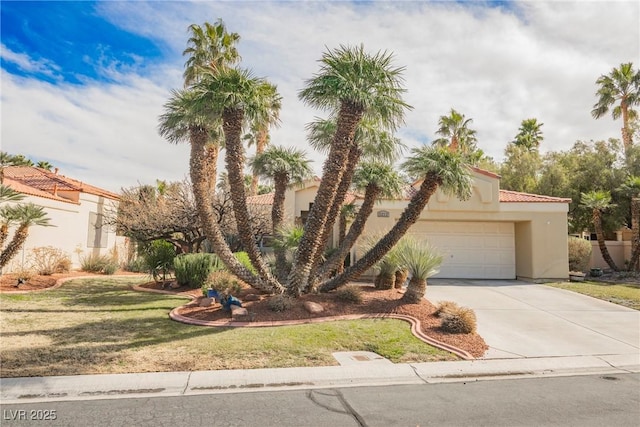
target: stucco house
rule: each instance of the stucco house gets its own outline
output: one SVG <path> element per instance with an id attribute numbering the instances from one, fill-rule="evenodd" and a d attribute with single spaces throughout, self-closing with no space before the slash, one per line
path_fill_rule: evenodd
<path id="1" fill-rule="evenodd" d="M 19 254 L 9 262 L 2 272 L 7 273 L 27 267 L 32 248 L 50 246 L 63 250 L 72 259 L 72 268 L 79 268 L 81 257 L 92 255 L 116 255 L 121 258 L 126 255 L 125 238 L 116 236 L 115 232 L 104 224 L 104 214 L 110 209 L 117 208 L 119 196 L 111 192 L 59 174 L 57 168 L 54 172 L 35 167 L 9 166 L 3 168 L 3 184 L 26 196 L 20 203 L 33 203 L 44 208 L 48 215 L 52 227 L 33 226 L 29 230 L 29 236 Z"/>
<path id="2" fill-rule="evenodd" d="M 409 234 L 427 240 L 444 254 L 444 260 L 437 278 L 502 279 L 525 279 L 530 280 L 563 279 L 568 277 L 567 219 L 569 199 L 508 191 L 500 189 L 500 176 L 478 168 L 473 168 L 473 192 L 470 200 L 462 201 L 438 191 L 430 200 L 417 223 L 410 228 Z M 374 210 L 367 223 L 363 234 L 378 234 L 391 228 L 398 219 L 420 183 L 409 186 L 402 198 L 394 200 L 383 200 L 375 205 Z M 286 218 L 292 221 L 304 219 L 317 192 L 319 180 L 314 179 L 306 182 L 302 187 L 288 189 L 286 196 Z M 251 197 L 249 202 L 268 206 L 273 202 L 272 194 Z M 329 243 L 332 247 L 338 239 L 337 224 Z M 362 198 L 355 194 L 351 200 L 357 205 L 362 203 Z M 355 260 L 361 255 L 355 247 L 350 255 Z"/>

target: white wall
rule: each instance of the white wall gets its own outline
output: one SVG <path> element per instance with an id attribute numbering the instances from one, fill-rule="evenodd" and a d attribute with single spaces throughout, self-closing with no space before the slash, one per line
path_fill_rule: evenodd
<path id="1" fill-rule="evenodd" d="M 31 250 L 37 247 L 52 246 L 62 250 L 72 259 L 72 269 L 79 269 L 81 257 L 92 255 L 103 255 L 113 253 L 115 248 L 121 260 L 126 256 L 125 238 L 116 236 L 114 231 L 106 227 L 100 247 L 91 247 L 95 245 L 88 241 L 90 213 L 103 214 L 108 209 L 114 209 L 116 201 L 109 199 L 81 192 L 79 204 L 68 203 L 32 196 L 28 196 L 19 203 L 33 203 L 44 208 L 48 215 L 52 227 L 33 226 L 29 228 L 29 235 L 23 247 L 1 272 L 7 273 L 28 267 Z M 10 230 L 6 244 L 12 238 L 15 227 Z"/>

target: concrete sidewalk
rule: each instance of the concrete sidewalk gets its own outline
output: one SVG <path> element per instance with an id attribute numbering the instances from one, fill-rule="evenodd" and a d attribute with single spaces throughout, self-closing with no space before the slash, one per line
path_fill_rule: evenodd
<path id="1" fill-rule="evenodd" d="M 190 395 L 292 389 L 310 389 L 340 387 L 438 383 L 443 382 L 463 382 L 500 378 L 544 377 L 595 374 L 610 375 L 640 371 L 640 363 L 635 355 L 621 356 L 592 356 L 439 362 L 409 364 L 373 363 L 366 362 L 344 366 L 304 368 L 237 370 L 98 375 L 20 378 L 0 379 L 0 400 L 3 404 L 28 403 L 61 400 L 77 400 Z"/>

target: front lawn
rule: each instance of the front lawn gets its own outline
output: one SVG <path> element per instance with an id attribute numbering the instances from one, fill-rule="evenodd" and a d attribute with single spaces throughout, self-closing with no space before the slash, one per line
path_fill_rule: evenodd
<path id="1" fill-rule="evenodd" d="M 457 360 L 456 356 L 423 343 L 411 334 L 409 324 L 399 320 L 374 319 L 267 328 L 217 328 L 186 325 L 168 319 L 169 310 L 188 301 L 179 297 L 131 291 L 130 286 L 141 282 L 139 277 L 99 278 L 68 281 L 60 289 L 24 294 L 0 294 L 0 377 L 10 377 L 145 372 L 319 366 L 338 365 L 331 353 L 337 351 L 374 351 L 396 363 L 419 362 L 439 360 Z"/>
<path id="2" fill-rule="evenodd" d="M 607 301 L 637 310 L 640 310 L 640 284 L 634 284 L 630 283 L 622 284 L 613 284 L 601 282 L 586 282 L 565 282 L 548 284 L 551 286 L 576 292 Z"/>

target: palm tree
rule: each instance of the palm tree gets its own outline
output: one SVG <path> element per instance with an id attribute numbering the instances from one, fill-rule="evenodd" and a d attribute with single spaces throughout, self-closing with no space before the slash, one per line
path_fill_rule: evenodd
<path id="1" fill-rule="evenodd" d="M 323 168 L 323 179 L 320 184 L 315 201 L 305 224 L 305 233 L 300 244 L 287 285 L 302 291 L 308 287 L 310 275 L 314 261 L 322 246 L 322 239 L 330 211 L 336 201 L 341 205 L 343 200 L 336 199 L 337 191 L 343 179 L 350 152 L 357 158 L 357 153 L 353 153 L 354 136 L 358 126 L 363 117 L 369 117 L 386 128 L 393 130 L 402 121 L 405 109 L 410 107 L 400 98 L 404 90 L 401 85 L 403 68 L 392 67 L 392 55 L 385 52 L 380 52 L 374 55 L 366 53 L 362 45 L 358 47 L 342 47 L 327 52 L 322 56 L 320 72 L 306 82 L 306 86 L 298 96 L 308 105 L 330 111 L 336 115 L 336 130 L 329 154 Z"/>
<path id="2" fill-rule="evenodd" d="M 402 188 L 403 182 L 401 177 L 393 168 L 390 164 L 378 162 L 363 162 L 357 167 L 353 181 L 356 191 L 364 191 L 364 199 L 347 234 L 336 251 L 329 257 L 325 263 L 318 271 L 318 276 L 324 276 L 340 265 L 341 261 L 345 258 L 363 231 L 367 220 L 372 213 L 375 202 L 381 199 L 393 199 L 402 193 Z"/>
<path id="3" fill-rule="evenodd" d="M 0 213 L 3 220 L 15 222 L 19 224 L 18 228 L 11 240 L 4 249 L 0 255 L 0 268 L 4 267 L 17 253 L 23 245 L 27 238 L 30 226 L 51 226 L 49 218 L 43 207 L 37 206 L 31 203 L 8 207 L 4 207 Z"/>
<path id="4" fill-rule="evenodd" d="M 408 270 L 411 277 L 405 293 L 402 298 L 403 301 L 409 303 L 419 303 L 424 297 L 426 291 L 427 279 L 437 273 L 443 259 L 442 255 L 426 241 L 420 241 L 406 236 L 398 243 L 398 256 L 403 264 Z"/>
<path id="5" fill-rule="evenodd" d="M 39 168 L 44 169 L 50 171 L 53 167 L 53 166 L 50 162 L 46 161 L 38 161 L 35 166 Z"/>
<path id="6" fill-rule="evenodd" d="M 231 271 L 243 281 L 260 290 L 272 291 L 271 287 L 256 276 L 239 262 L 227 245 L 223 234 L 213 212 L 210 187 L 210 172 L 215 176 L 215 170 L 210 170 L 210 164 L 215 166 L 217 162 L 208 160 L 206 148 L 209 138 L 209 129 L 210 119 L 199 107 L 198 97 L 200 94 L 194 90 L 172 91 L 172 96 L 164 106 L 164 112 L 160 117 L 158 130 L 162 136 L 172 143 L 189 142 L 191 147 L 190 156 L 190 175 L 197 209 L 202 222 L 204 231 L 214 251 Z"/>
<path id="7" fill-rule="evenodd" d="M 433 145 L 440 147 L 447 147 L 452 150 L 460 152 L 464 156 L 472 155 L 477 150 L 476 143 L 477 139 L 475 130 L 468 128 L 473 119 L 466 119 L 464 114 L 458 112 L 452 108 L 448 116 L 441 116 L 438 122 L 439 126 L 437 133 L 441 138 L 434 140 Z"/>
<path id="8" fill-rule="evenodd" d="M 249 146 L 255 144 L 256 148 L 256 156 L 263 153 L 270 141 L 269 132 L 269 127 L 279 124 L 279 112 L 281 108 L 281 97 L 277 91 L 276 86 L 270 83 L 265 82 L 262 89 L 263 95 L 268 101 L 267 109 L 261 110 L 251 125 L 251 133 L 244 136 L 243 139 L 247 141 Z M 258 192 L 258 174 L 254 172 L 252 178 L 250 188 L 250 195 L 255 196 Z"/>
<path id="9" fill-rule="evenodd" d="M 607 191 L 592 191 L 588 193 L 581 193 L 581 204 L 587 208 L 592 210 L 592 219 L 596 234 L 599 247 L 604 260 L 614 271 L 618 271 L 618 268 L 610 255 L 606 246 L 602 224 L 602 212 L 612 206 L 611 201 L 611 194 Z"/>
<path id="10" fill-rule="evenodd" d="M 276 239 L 283 225 L 285 196 L 286 188 L 292 184 L 299 184 L 310 177 L 312 173 L 309 161 L 303 151 L 292 148 L 278 146 L 268 148 L 249 161 L 255 176 L 263 176 L 273 180 L 274 184 L 274 197 L 271 214 L 273 234 Z M 285 250 L 275 250 L 277 276 L 283 281 L 286 277 L 286 267 Z"/>
<path id="11" fill-rule="evenodd" d="M 320 290 L 328 291 L 343 285 L 359 276 L 381 259 L 400 239 L 419 218 L 421 213 L 431 197 L 439 187 L 446 194 L 454 195 L 460 199 L 465 200 L 471 196 L 472 186 L 472 179 L 470 170 L 464 163 L 461 155 L 457 152 L 436 147 L 423 147 L 412 149 L 412 155 L 402 164 L 405 171 L 415 178 L 422 181 L 418 189 L 394 226 L 377 244 L 363 255 L 360 259 L 341 274 L 323 284 Z"/>
<path id="12" fill-rule="evenodd" d="M 598 99 L 591 112 L 592 116 L 597 119 L 602 117 L 611 110 L 612 116 L 615 119 L 622 117 L 623 124 L 622 131 L 622 139 L 625 149 L 625 153 L 628 159 L 630 149 L 633 144 L 630 126 L 630 120 L 638 116 L 634 108 L 635 106 L 640 105 L 640 70 L 634 70 L 632 62 L 620 64 L 619 68 L 613 68 L 611 72 L 607 75 L 602 75 L 595 81 L 599 87 L 596 93 Z"/>
<path id="13" fill-rule="evenodd" d="M 219 18 L 214 25 L 206 22 L 201 26 L 193 24 L 188 27 L 190 37 L 187 43 L 187 47 L 183 52 L 183 56 L 188 56 L 183 75 L 185 88 L 190 86 L 200 81 L 204 74 L 215 73 L 234 65 L 241 59 L 236 47 L 240 39 L 239 34 L 228 32 L 223 21 Z M 223 142 L 222 131 L 220 127 L 211 125 L 209 129 L 209 139 L 205 147 L 206 170 L 209 177 L 209 192 L 213 191 L 215 184 L 215 172 L 217 168 L 216 162 L 219 154 L 219 150 Z"/>
<path id="14" fill-rule="evenodd" d="M 240 39 L 239 33 L 228 33 L 224 22 L 219 18 L 214 25 L 206 22 L 201 26 L 193 24 L 188 27 L 188 31 L 191 36 L 187 43 L 188 47 L 183 52 L 183 56 L 188 56 L 183 75 L 185 87 L 189 86 L 200 80 L 203 73 L 208 72 L 215 72 L 220 69 L 231 66 L 239 62 L 241 58 L 237 50 L 236 45 Z"/>
<path id="15" fill-rule="evenodd" d="M 8 237 L 9 229 L 10 225 L 15 222 L 14 211 L 9 207 L 3 206 L 0 210 L 0 219 L 2 219 L 2 223 L 0 225 L 0 249 Z M 26 196 L 5 185 L 0 184 L 0 203 L 5 202 L 17 202 L 23 200 Z"/>
<path id="16" fill-rule="evenodd" d="M 273 94 L 264 92 L 265 80 L 254 77 L 248 70 L 232 68 L 226 68 L 202 76 L 201 80 L 193 86 L 195 91 L 199 94 L 196 101 L 197 109 L 206 113 L 208 118 L 221 122 L 225 141 L 225 160 L 230 186 L 235 190 L 230 193 L 239 236 L 243 248 L 247 253 L 258 274 L 274 289 L 280 290 L 283 288 L 272 277 L 268 267 L 261 255 L 252 229 L 247 204 L 243 170 L 245 162 L 244 153 L 241 137 L 243 125 L 261 115 L 273 105 Z"/>
<path id="17" fill-rule="evenodd" d="M 538 123 L 537 118 L 531 118 L 529 119 L 524 119 L 521 123 L 518 133 L 512 143 L 517 146 L 526 148 L 530 152 L 537 151 L 543 138 L 541 127 L 543 126 L 543 123 Z"/>
<path id="18" fill-rule="evenodd" d="M 631 257 L 629 265 L 629 270 L 640 270 L 640 177 L 634 176 L 630 176 L 622 186 L 621 191 L 626 195 L 631 198 L 631 218 L 632 240 L 632 244 Z"/>

